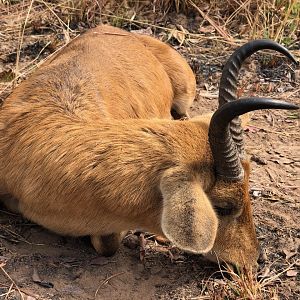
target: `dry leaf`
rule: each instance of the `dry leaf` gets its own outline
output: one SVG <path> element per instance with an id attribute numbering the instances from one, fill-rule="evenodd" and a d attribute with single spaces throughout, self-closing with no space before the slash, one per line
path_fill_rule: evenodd
<path id="1" fill-rule="evenodd" d="M 283 251 L 285 255 L 287 260 L 296 255 L 297 253 L 297 251 L 292 251 L 286 250 L 284 249 Z"/>
<path id="2" fill-rule="evenodd" d="M 169 32 L 168 36 L 168 40 L 170 40 L 172 38 L 176 39 L 179 43 L 181 45 L 185 42 L 186 38 L 186 36 L 189 32 L 180 25 L 178 25 L 179 30 L 175 29 L 173 29 Z"/>
<path id="3" fill-rule="evenodd" d="M 298 272 L 296 270 L 292 269 L 290 271 L 289 269 L 286 273 L 286 276 L 290 277 L 294 277 L 297 276 Z"/>
<path id="4" fill-rule="evenodd" d="M 203 33 L 211 33 L 215 32 L 215 28 L 214 27 L 209 25 L 210 26 L 205 26 L 204 28 L 204 26 L 199 28 L 199 31 Z"/>
<path id="5" fill-rule="evenodd" d="M 244 131 L 252 133 L 255 133 L 259 131 L 260 129 L 254 126 L 249 125 L 245 127 Z"/>
<path id="6" fill-rule="evenodd" d="M 155 235 L 155 240 L 160 243 L 162 244 L 166 244 L 169 243 L 169 240 L 166 238 L 160 235 Z"/>

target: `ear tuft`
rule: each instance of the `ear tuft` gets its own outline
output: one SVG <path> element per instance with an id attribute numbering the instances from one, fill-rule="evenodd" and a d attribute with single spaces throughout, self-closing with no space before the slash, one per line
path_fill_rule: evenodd
<path id="1" fill-rule="evenodd" d="M 176 246 L 184 251 L 201 254 L 209 252 L 213 247 L 216 236 L 218 225 L 218 219 L 208 198 L 202 188 L 200 184 L 187 173 L 177 168 L 173 168 L 166 171 L 162 177 L 160 186 L 163 198 L 162 225 L 162 230 L 166 237 Z"/>

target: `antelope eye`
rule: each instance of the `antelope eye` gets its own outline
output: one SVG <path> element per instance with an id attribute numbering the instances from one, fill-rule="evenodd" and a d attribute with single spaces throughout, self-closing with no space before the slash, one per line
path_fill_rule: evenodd
<path id="1" fill-rule="evenodd" d="M 215 210 L 219 216 L 228 216 L 233 214 L 234 212 L 234 208 L 232 207 L 221 207 L 215 206 L 215 208 L 214 206 Z"/>

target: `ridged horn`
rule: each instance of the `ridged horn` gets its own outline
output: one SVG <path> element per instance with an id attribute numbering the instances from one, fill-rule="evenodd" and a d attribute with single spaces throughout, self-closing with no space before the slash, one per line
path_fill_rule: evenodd
<path id="1" fill-rule="evenodd" d="M 236 117 L 251 111 L 262 109 L 298 109 L 298 106 L 283 101 L 265 98 L 250 97 L 248 98 L 243 98 L 223 105 L 213 114 L 209 128 L 209 141 L 214 161 L 215 169 L 217 176 L 230 181 L 237 181 L 242 179 L 244 174 L 236 144 L 231 137 L 230 130 L 230 122 Z"/>
<path id="2" fill-rule="evenodd" d="M 219 89 L 219 107 L 226 103 L 231 102 L 236 100 L 236 94 L 239 71 L 240 71 L 242 64 L 247 58 L 256 52 L 263 49 L 269 49 L 277 51 L 281 53 L 287 57 L 295 63 L 297 63 L 295 59 L 291 53 L 287 49 L 281 45 L 275 42 L 270 40 L 263 39 L 261 40 L 255 40 L 247 43 L 236 50 L 231 56 L 228 60 L 223 69 Z M 233 119 L 230 125 L 230 132 L 233 140 L 236 144 L 239 152 L 242 157 L 244 150 L 243 135 L 243 131 L 241 127 L 241 123 L 239 117 Z"/>

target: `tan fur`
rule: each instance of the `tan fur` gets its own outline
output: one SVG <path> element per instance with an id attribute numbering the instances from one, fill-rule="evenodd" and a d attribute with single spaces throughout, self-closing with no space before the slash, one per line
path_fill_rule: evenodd
<path id="1" fill-rule="evenodd" d="M 101 118 L 106 117 L 119 119 L 134 118 L 171 118 L 171 108 L 176 109 L 179 116 L 185 116 L 195 97 L 196 86 L 195 77 L 192 71 L 184 59 L 171 47 L 151 37 L 133 34 L 117 28 L 102 25 L 88 31 L 79 38 L 74 40 L 65 48 L 45 63 L 42 69 L 42 73 L 55 75 L 66 74 L 73 68 L 71 75 L 73 77 L 78 76 L 82 77 L 81 87 L 88 82 L 94 86 L 90 96 L 97 97 L 93 108 L 101 111 Z M 70 82 L 75 81 L 70 77 Z"/>
<path id="2" fill-rule="evenodd" d="M 187 112 L 193 101 L 195 97 L 195 93 L 196 87 L 195 77 L 192 71 L 181 56 L 175 51 L 171 48 L 163 44 L 159 41 L 145 35 L 137 35 L 137 36 L 162 64 L 168 75 L 171 81 L 174 93 L 174 97 L 172 107 L 179 115 L 184 116 L 188 116 Z"/>
<path id="3" fill-rule="evenodd" d="M 172 69 L 164 70 L 164 63 L 159 63 L 159 54 L 151 55 L 137 37 L 123 31 L 106 26 L 94 29 L 77 39 L 34 74 L 30 79 L 21 84 L 5 102 L 0 110 L 0 166 L 0 194 L 9 194 L 18 200 L 18 209 L 27 218 L 49 229 L 61 234 L 76 236 L 90 235 L 95 248 L 104 255 L 111 255 L 116 251 L 122 231 L 139 228 L 168 237 L 175 245 L 187 251 L 217 256 L 221 260 L 237 264 L 254 264 L 257 257 L 257 241 L 255 235 L 248 192 L 248 164 L 245 164 L 245 178 L 243 182 L 231 184 L 217 180 L 214 175 L 214 167 L 208 139 L 209 118 L 181 121 L 165 120 L 170 118 L 170 110 L 180 90 L 180 84 L 174 89 Z M 232 207 L 232 214 L 228 216 L 218 216 L 214 207 Z M 162 52 L 169 47 L 160 43 Z M 106 30 L 120 35 L 105 34 Z M 161 120 L 149 118 L 167 118 Z"/>

